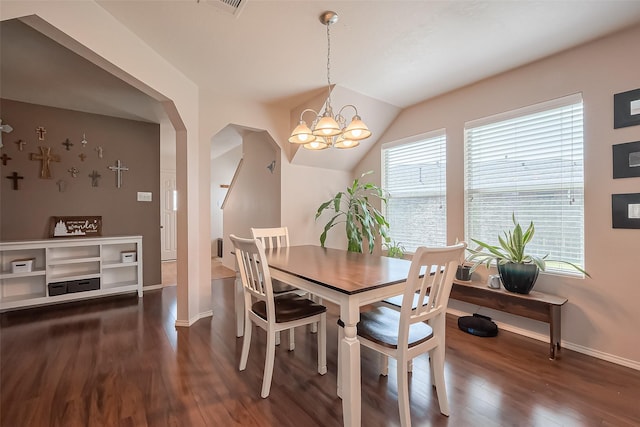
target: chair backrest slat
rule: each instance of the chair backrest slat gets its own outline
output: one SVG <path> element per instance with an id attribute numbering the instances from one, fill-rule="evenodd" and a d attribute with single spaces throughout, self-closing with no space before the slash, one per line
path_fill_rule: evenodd
<path id="1" fill-rule="evenodd" d="M 399 335 L 399 342 L 407 339 L 410 325 L 419 322 L 426 321 L 439 315 L 444 315 L 446 310 L 457 266 L 463 261 L 466 243 L 462 242 L 453 246 L 438 248 L 419 247 L 413 257 L 406 288 L 403 297 Z M 417 307 L 413 310 L 413 299 L 415 294 L 419 295 Z"/>
<path id="2" fill-rule="evenodd" d="M 273 228 L 251 228 L 251 231 L 254 238 L 261 241 L 265 249 L 272 249 L 289 246 L 289 236 L 287 227 L 277 227 Z"/>
<path id="3" fill-rule="evenodd" d="M 257 239 L 247 239 L 239 238 L 232 234 L 230 238 L 234 247 L 237 263 L 244 289 L 254 298 L 265 301 L 267 306 L 267 317 L 270 322 L 272 316 L 275 322 L 275 316 L 272 285 L 271 277 L 262 243 Z"/>

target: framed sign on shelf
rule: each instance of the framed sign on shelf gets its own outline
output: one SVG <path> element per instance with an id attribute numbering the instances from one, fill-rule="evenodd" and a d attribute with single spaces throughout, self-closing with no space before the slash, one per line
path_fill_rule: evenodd
<path id="1" fill-rule="evenodd" d="M 50 219 L 49 235 L 51 238 L 58 237 L 98 237 L 102 235 L 102 216 L 57 216 Z"/>

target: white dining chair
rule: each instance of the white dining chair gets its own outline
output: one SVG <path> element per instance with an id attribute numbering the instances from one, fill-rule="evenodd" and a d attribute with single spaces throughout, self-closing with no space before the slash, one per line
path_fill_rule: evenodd
<path id="1" fill-rule="evenodd" d="M 253 237 L 260 240 L 266 250 L 271 249 L 275 249 L 289 246 L 289 235 L 287 226 L 282 227 L 262 228 L 251 228 Z M 289 293 L 296 293 L 299 295 L 305 295 L 306 293 L 297 288 L 274 279 L 272 279 L 274 294 L 279 295 Z M 289 350 L 292 351 L 295 349 L 295 331 L 292 329 L 288 331 L 289 337 Z M 314 301 L 322 305 L 322 300 L 314 296 L 309 297 Z M 317 325 L 313 323 L 310 327 L 312 333 L 317 332 Z M 276 345 L 280 345 L 280 334 L 278 333 L 276 337 Z"/>
<path id="2" fill-rule="evenodd" d="M 384 306 L 400 312 L 403 302 L 403 294 L 388 298 L 387 298 L 375 304 L 377 306 Z M 423 298 L 421 298 L 419 292 L 418 292 L 413 295 L 412 307 L 413 311 L 417 308 L 418 304 L 427 305 L 428 303 L 428 294 Z M 386 376 L 388 373 L 388 357 L 381 354 L 380 361 L 380 369 L 382 374 Z M 409 360 L 407 367 L 408 372 L 412 372 L 412 360 Z M 458 263 L 463 264 L 465 257 L 465 253 L 464 250 Z M 466 249 L 467 242 L 460 242 L 464 244 Z"/>
<path id="3" fill-rule="evenodd" d="M 411 426 L 410 415 L 407 366 L 409 361 L 421 354 L 428 353 L 430 361 L 431 380 L 436 389 L 440 412 L 445 415 L 450 415 L 444 376 L 446 311 L 456 269 L 466 247 L 465 243 L 442 248 L 418 248 L 413 257 L 400 311 L 383 306 L 379 306 L 362 314 L 356 330 L 361 344 L 397 361 L 398 400 L 401 426 L 406 427 Z M 340 339 L 345 335 L 342 326 L 339 330 Z"/>
<path id="4" fill-rule="evenodd" d="M 275 353 L 275 340 L 277 332 L 313 323 L 319 323 L 317 336 L 318 366 L 318 373 L 323 375 L 327 372 L 326 359 L 326 307 L 296 294 L 286 294 L 274 298 L 271 276 L 262 243 L 256 239 L 243 239 L 231 234 L 230 238 L 232 242 L 244 292 L 244 305 L 245 309 L 243 343 L 239 371 L 246 370 L 252 332 L 252 323 L 267 331 L 267 343 L 261 396 L 265 398 L 269 395 L 274 365 Z"/>

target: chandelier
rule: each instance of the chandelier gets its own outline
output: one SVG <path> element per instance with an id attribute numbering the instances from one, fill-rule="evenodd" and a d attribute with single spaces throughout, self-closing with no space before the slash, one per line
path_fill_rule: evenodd
<path id="1" fill-rule="evenodd" d="M 312 150 L 320 150 L 332 147 L 344 149 L 351 148 L 358 146 L 360 141 L 369 137 L 371 133 L 358 114 L 357 108 L 353 104 L 344 105 L 335 116 L 331 104 L 330 56 L 331 51 L 330 36 L 330 25 L 338 22 L 338 14 L 332 11 L 326 11 L 320 17 L 320 21 L 327 27 L 327 80 L 329 93 L 325 105 L 325 111 L 321 114 L 312 109 L 305 109 L 300 115 L 300 121 L 287 141 L 294 144 L 301 144 L 304 148 Z M 356 112 L 348 125 L 342 111 L 350 107 Z M 315 115 L 310 128 L 303 119 L 304 114 L 310 112 Z"/>

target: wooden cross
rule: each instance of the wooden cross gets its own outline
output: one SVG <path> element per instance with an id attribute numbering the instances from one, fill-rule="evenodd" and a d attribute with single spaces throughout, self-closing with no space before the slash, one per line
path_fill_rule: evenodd
<path id="1" fill-rule="evenodd" d="M 116 178 L 117 188 L 121 188 L 122 184 L 122 173 L 123 171 L 127 171 L 130 169 L 127 167 L 123 166 L 120 160 L 117 160 L 115 166 L 110 166 L 107 168 L 116 173 Z"/>
<path id="2" fill-rule="evenodd" d="M 0 156 L 0 160 L 2 160 L 2 164 L 6 166 L 7 165 L 7 161 L 13 159 L 10 157 L 5 153 L 4 152 L 2 156 Z"/>
<path id="3" fill-rule="evenodd" d="M 39 146 L 40 154 L 30 153 L 30 160 L 41 160 L 41 169 L 40 178 L 47 179 L 51 179 L 50 162 L 54 161 L 56 162 L 60 162 L 60 157 L 57 155 L 51 154 L 51 147 Z"/>
<path id="4" fill-rule="evenodd" d="M 67 151 L 70 151 L 70 147 L 74 145 L 73 142 L 72 144 L 68 138 L 61 144 L 65 146 Z"/>
<path id="5" fill-rule="evenodd" d="M 98 179 L 102 176 L 95 170 L 94 170 L 91 172 L 93 173 L 88 176 L 92 179 L 92 187 L 98 187 Z"/>
<path id="6" fill-rule="evenodd" d="M 83 163 L 84 161 L 86 157 L 87 156 L 83 153 L 80 153 L 78 157 L 80 158 Z"/>
<path id="7" fill-rule="evenodd" d="M 17 141 L 14 142 L 18 145 L 18 147 L 19 151 L 23 151 L 23 147 L 27 142 L 20 139 Z"/>
<path id="8" fill-rule="evenodd" d="M 13 190 L 18 190 L 18 180 L 23 179 L 25 178 L 21 176 L 19 176 L 17 172 L 13 172 L 12 175 L 6 177 L 7 179 L 11 179 L 13 182 L 13 187 L 12 185 Z"/>
<path id="9" fill-rule="evenodd" d="M 36 128 L 36 132 L 38 136 L 38 140 L 44 140 L 45 138 L 46 130 L 44 127 L 40 126 Z"/>

